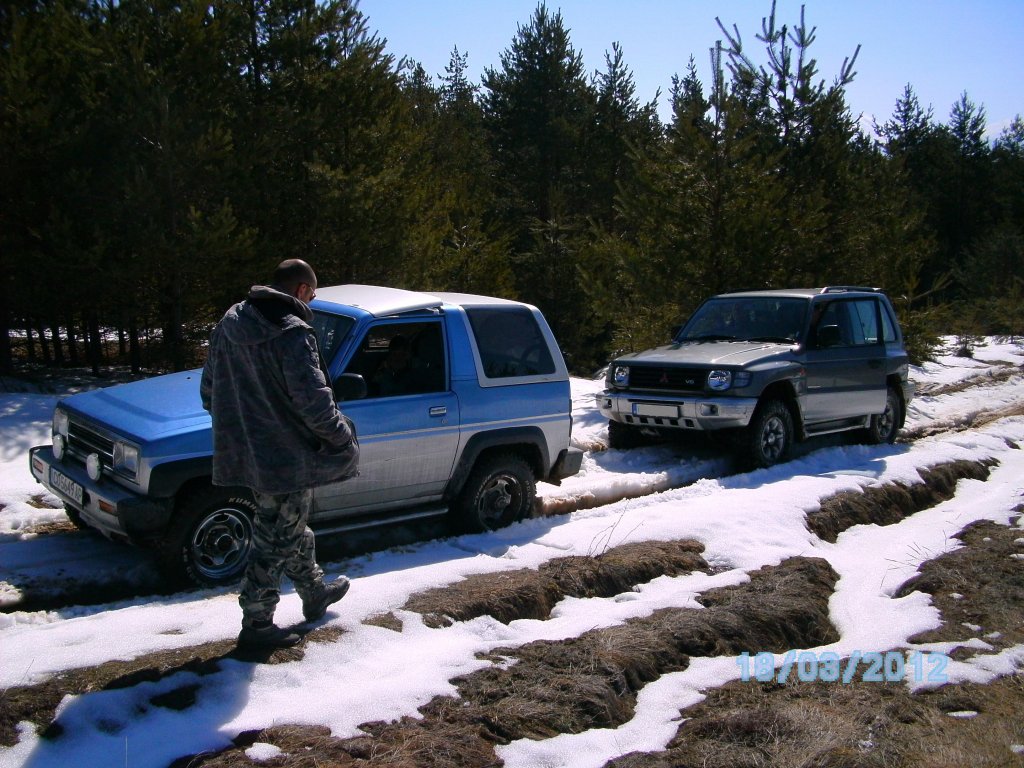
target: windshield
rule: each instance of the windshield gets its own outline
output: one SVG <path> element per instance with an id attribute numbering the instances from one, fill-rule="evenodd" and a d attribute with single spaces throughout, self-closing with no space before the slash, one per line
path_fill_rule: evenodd
<path id="1" fill-rule="evenodd" d="M 345 316 L 325 313 L 317 310 L 313 310 L 314 318 L 311 324 L 315 330 L 319 349 L 325 363 L 329 366 L 345 338 L 347 337 L 355 322 L 353 318 Z"/>
<path id="2" fill-rule="evenodd" d="M 805 317 L 808 301 L 800 298 L 736 296 L 711 299 L 701 305 L 675 337 L 675 342 L 698 341 L 758 341 L 788 343 L 800 341 L 805 322 Z"/>

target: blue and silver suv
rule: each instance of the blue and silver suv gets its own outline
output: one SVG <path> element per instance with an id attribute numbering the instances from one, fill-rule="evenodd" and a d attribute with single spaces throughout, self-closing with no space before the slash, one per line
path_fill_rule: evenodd
<path id="1" fill-rule="evenodd" d="M 345 285 L 319 289 L 311 305 L 320 348 L 344 413 L 355 423 L 361 449 L 359 476 L 317 489 L 310 526 L 321 532 L 351 530 L 440 515 L 452 516 L 462 530 L 481 531 L 505 526 L 532 513 L 538 480 L 558 481 L 579 471 L 583 453 L 570 447 L 571 401 L 567 368 L 548 324 L 536 307 L 508 300 L 453 293 L 429 294 L 375 286 Z M 194 370 L 72 396 L 60 402 L 53 416 L 53 445 L 31 449 L 32 475 L 62 500 L 71 520 L 117 539 L 156 546 L 166 567 L 201 584 L 229 583 L 241 575 L 251 544 L 253 501 L 247 489 L 211 485 L 211 422 L 199 399 L 200 370 Z"/>

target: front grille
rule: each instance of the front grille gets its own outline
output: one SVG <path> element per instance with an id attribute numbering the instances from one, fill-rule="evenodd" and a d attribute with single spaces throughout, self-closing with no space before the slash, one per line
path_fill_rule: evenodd
<path id="1" fill-rule="evenodd" d="M 69 421 L 68 432 L 68 448 L 75 455 L 83 459 L 91 453 L 99 454 L 104 468 L 111 468 L 113 461 L 113 440 L 96 428 L 72 416 Z"/>
<path id="2" fill-rule="evenodd" d="M 702 393 L 707 376 L 707 369 L 675 367 L 649 366 L 630 366 L 629 389 L 634 390 L 668 391 L 675 392 Z"/>

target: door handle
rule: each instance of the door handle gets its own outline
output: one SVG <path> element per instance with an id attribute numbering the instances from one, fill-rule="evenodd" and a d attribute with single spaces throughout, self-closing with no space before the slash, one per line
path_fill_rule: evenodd
<path id="1" fill-rule="evenodd" d="M 429 409 L 429 415 L 432 417 L 437 417 L 446 415 L 448 409 L 444 406 L 436 406 Z"/>

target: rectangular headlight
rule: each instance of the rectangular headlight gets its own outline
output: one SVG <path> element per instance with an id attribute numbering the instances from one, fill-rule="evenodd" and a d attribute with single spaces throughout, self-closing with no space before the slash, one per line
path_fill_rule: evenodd
<path id="1" fill-rule="evenodd" d="M 113 467 L 115 471 L 129 476 L 134 479 L 137 475 L 139 467 L 139 450 L 136 446 L 120 441 L 115 441 L 113 448 Z"/>
<path id="2" fill-rule="evenodd" d="M 626 387 L 629 383 L 629 367 L 624 365 L 616 365 L 613 369 L 612 380 L 613 384 L 618 387 Z"/>
<path id="3" fill-rule="evenodd" d="M 69 417 L 66 411 L 58 407 L 54 411 L 52 421 L 52 433 L 56 435 L 67 437 L 68 433 Z"/>

